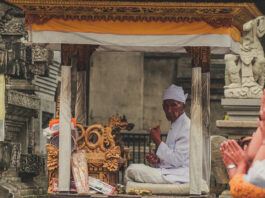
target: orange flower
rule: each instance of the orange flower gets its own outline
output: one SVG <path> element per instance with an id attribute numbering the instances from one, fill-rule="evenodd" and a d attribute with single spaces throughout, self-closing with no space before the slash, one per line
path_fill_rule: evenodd
<path id="1" fill-rule="evenodd" d="M 243 178 L 243 174 L 237 174 L 231 179 L 229 183 L 230 187 L 231 195 L 235 198 L 265 198 L 265 189 L 263 189 L 254 185 L 244 181 Z"/>

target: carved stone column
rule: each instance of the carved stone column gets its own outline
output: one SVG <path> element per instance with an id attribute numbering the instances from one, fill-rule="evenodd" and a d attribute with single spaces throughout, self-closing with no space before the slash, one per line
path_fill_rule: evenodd
<path id="1" fill-rule="evenodd" d="M 61 56 L 62 62 L 61 77 L 61 88 L 60 99 L 59 128 L 60 133 L 59 134 L 59 191 L 61 192 L 65 191 L 69 192 L 70 182 L 70 175 L 71 171 L 70 167 L 71 149 L 71 116 L 72 118 L 71 111 L 71 58 L 74 51 L 74 45 L 70 45 L 62 44 L 61 47 Z"/>
<path id="2" fill-rule="evenodd" d="M 204 152 L 203 145 L 203 125 L 205 124 L 202 119 L 208 118 L 208 113 L 210 109 L 209 102 L 202 102 L 202 67 L 204 71 L 209 71 L 210 47 L 187 47 L 186 50 L 191 55 L 192 59 L 192 77 L 191 100 L 191 114 L 190 149 L 190 195 L 201 195 L 201 185 L 203 169 L 203 150 Z M 209 81 L 207 75 L 203 81 L 207 82 L 204 84 L 205 94 L 209 94 L 208 88 L 209 86 Z M 207 100 L 210 100 L 208 95 L 206 95 Z M 203 111 L 202 107 L 207 110 Z M 209 120 L 206 122 L 209 123 Z M 208 126 L 209 124 L 205 125 Z"/>
<path id="3" fill-rule="evenodd" d="M 4 141 L 5 139 L 5 123 L 4 125 L 5 119 L 5 78 L 4 74 L 0 74 L 0 141 Z"/>
<path id="4" fill-rule="evenodd" d="M 77 67 L 77 91 L 76 95 L 75 112 L 75 116 L 77 123 L 84 125 L 88 124 L 87 123 L 87 114 L 88 110 L 87 99 L 90 97 L 87 97 L 87 93 L 89 93 L 89 75 L 90 67 L 89 69 L 90 58 L 92 54 L 95 50 L 97 46 L 89 45 L 77 45 L 77 56 L 78 60 Z"/>

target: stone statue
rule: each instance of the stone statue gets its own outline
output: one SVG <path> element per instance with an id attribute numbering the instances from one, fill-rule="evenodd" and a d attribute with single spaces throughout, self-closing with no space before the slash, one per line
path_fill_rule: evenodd
<path id="1" fill-rule="evenodd" d="M 240 69 L 240 65 L 237 64 L 239 57 L 235 55 L 230 54 L 226 54 L 224 58 L 226 63 L 225 76 L 225 88 L 240 88 L 241 86 Z"/>
<path id="2" fill-rule="evenodd" d="M 265 63 L 265 59 L 264 57 L 260 57 L 262 58 L 255 60 L 255 61 L 252 68 L 253 69 L 253 73 L 254 81 L 257 82 L 262 88 L 264 85 L 264 71 Z"/>
<path id="3" fill-rule="evenodd" d="M 225 73 L 225 81 L 226 83 L 224 89 L 225 89 L 224 93 L 225 97 L 230 98 L 260 98 L 262 94 L 262 90 L 264 86 L 264 52 L 261 44 L 259 39 L 263 37 L 265 33 L 265 16 L 260 16 L 255 19 L 248 22 L 243 25 L 243 34 L 242 41 L 240 47 L 240 55 L 238 56 L 230 54 L 225 55 L 226 70 Z"/>
<path id="4" fill-rule="evenodd" d="M 15 60 L 12 71 L 12 75 L 18 77 L 19 77 L 21 72 L 20 69 L 20 65 L 18 60 Z"/>
<path id="5" fill-rule="evenodd" d="M 21 67 L 22 71 L 23 79 L 26 79 L 27 81 L 28 77 L 28 69 L 26 64 L 23 60 L 21 63 Z"/>
<path id="6" fill-rule="evenodd" d="M 45 48 L 40 46 L 41 45 L 34 45 L 32 48 L 32 64 L 34 64 L 36 62 L 47 62 L 49 57 L 49 54 L 48 49 Z"/>

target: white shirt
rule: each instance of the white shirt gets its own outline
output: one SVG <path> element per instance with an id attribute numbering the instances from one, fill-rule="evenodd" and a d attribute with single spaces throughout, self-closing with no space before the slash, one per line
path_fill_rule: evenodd
<path id="1" fill-rule="evenodd" d="M 249 169 L 247 174 L 245 175 L 243 175 L 243 179 L 247 182 L 252 184 L 258 187 L 265 189 L 265 159 L 262 161 L 255 161 L 254 165 Z"/>
<path id="2" fill-rule="evenodd" d="M 171 183 L 189 183 L 189 144 L 190 124 L 190 120 L 184 112 L 176 121 L 172 123 L 171 128 L 168 133 L 166 143 L 161 142 L 157 150 L 156 154 L 160 159 L 160 164 L 158 164 L 158 167 L 161 168 L 163 178 L 167 181 Z"/>

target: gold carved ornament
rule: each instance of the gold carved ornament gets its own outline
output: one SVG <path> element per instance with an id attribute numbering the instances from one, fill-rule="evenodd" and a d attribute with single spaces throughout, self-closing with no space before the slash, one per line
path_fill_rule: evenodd
<path id="1" fill-rule="evenodd" d="M 231 27 L 232 24 L 242 31 L 243 24 L 250 20 L 262 15 L 262 14 L 256 6 L 255 3 L 211 2 L 158 2 L 153 1 L 138 2 L 106 1 L 74 0 L 6 0 L 6 1 L 23 9 L 26 14 L 26 19 L 28 24 L 34 23 L 41 24 L 53 18 L 73 19 L 99 21 L 145 21 L 178 22 L 182 21 L 183 22 L 204 21 L 214 27 Z"/>
<path id="2" fill-rule="evenodd" d="M 115 145 L 115 143 L 112 134 L 111 135 L 112 129 L 109 127 L 105 127 L 99 124 L 89 126 L 85 131 L 84 129 L 81 125 L 77 125 L 77 126 L 81 131 L 81 136 L 77 138 L 77 143 L 78 145 L 77 150 L 81 150 L 82 149 L 86 151 L 87 155 L 88 164 L 91 169 L 91 167 L 98 168 L 105 168 L 109 171 L 113 172 L 118 171 L 119 165 L 119 160 L 121 156 L 120 153 L 120 147 Z"/>
<path id="3" fill-rule="evenodd" d="M 202 67 L 202 72 L 209 72 L 210 66 L 210 55 L 211 57 L 210 47 L 185 47 L 186 50 L 189 55 L 191 56 L 192 60 L 192 67 Z"/>
<path id="4" fill-rule="evenodd" d="M 54 178 L 58 178 L 58 167 L 59 151 L 56 146 L 55 146 L 51 144 L 46 144 L 46 148 L 48 155 L 47 161 L 48 175 L 48 180 L 49 184 L 48 189 L 48 193 L 53 193 L 53 183 L 52 179 Z"/>

